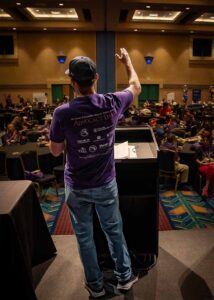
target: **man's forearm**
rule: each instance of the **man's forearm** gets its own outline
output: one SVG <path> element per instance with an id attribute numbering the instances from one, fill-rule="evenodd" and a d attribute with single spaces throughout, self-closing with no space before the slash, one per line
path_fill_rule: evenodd
<path id="1" fill-rule="evenodd" d="M 125 67 L 127 72 L 129 84 L 130 87 L 134 87 L 133 88 L 136 92 L 137 95 L 140 94 L 141 90 L 141 85 L 137 74 L 130 60 Z"/>
<path id="2" fill-rule="evenodd" d="M 58 156 L 64 151 L 65 147 L 65 143 L 56 143 L 50 140 L 49 143 L 49 147 L 50 151 L 54 156 Z"/>
<path id="3" fill-rule="evenodd" d="M 141 85 L 139 79 L 135 70 L 133 66 L 129 55 L 126 49 L 124 48 L 120 48 L 121 55 L 117 54 L 116 53 L 116 57 L 124 64 L 128 77 L 129 85 L 128 89 L 133 93 L 134 97 L 135 96 L 139 95 L 141 91 Z"/>

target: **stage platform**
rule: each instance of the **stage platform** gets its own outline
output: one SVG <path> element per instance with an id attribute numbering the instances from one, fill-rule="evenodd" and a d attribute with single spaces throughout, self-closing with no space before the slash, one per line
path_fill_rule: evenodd
<path id="1" fill-rule="evenodd" d="M 112 295 L 102 299 L 107 299 L 120 300 L 124 299 L 129 300 L 192 300 L 209 300 L 214 299 L 214 228 L 209 229 L 178 230 L 174 231 L 163 231 L 159 232 L 159 255 L 156 265 L 146 274 L 141 274 L 142 276 L 134 286 L 132 290 L 125 295 L 120 294 L 109 285 L 109 291 Z M 35 285 L 37 285 L 36 290 L 36 294 L 39 300 L 82 300 L 89 299 L 88 292 L 84 289 L 83 284 L 84 279 L 82 269 L 77 251 L 75 236 L 65 236 L 52 236 L 58 252 L 57 256 L 53 260 L 40 265 L 33 269 Z"/>

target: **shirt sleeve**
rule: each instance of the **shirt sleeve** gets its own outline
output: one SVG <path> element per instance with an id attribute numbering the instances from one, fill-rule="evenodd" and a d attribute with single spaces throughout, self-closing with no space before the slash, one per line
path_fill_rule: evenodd
<path id="1" fill-rule="evenodd" d="M 132 102 L 134 97 L 133 96 L 132 92 L 129 90 L 127 89 L 119 92 L 115 92 L 114 94 L 117 98 L 118 100 L 119 98 L 118 108 L 119 114 L 123 114 L 128 108 L 129 106 Z"/>
<path id="2" fill-rule="evenodd" d="M 56 109 L 54 112 L 53 117 L 51 124 L 50 130 L 50 134 L 49 136 L 50 140 L 56 143 L 60 143 L 64 142 L 65 138 L 64 131 L 61 124 L 60 114 L 59 113 L 61 112 Z"/>

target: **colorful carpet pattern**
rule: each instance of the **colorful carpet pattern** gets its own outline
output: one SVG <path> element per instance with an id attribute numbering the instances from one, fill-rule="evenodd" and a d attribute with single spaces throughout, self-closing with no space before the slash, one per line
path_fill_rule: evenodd
<path id="1" fill-rule="evenodd" d="M 184 191 L 177 191 L 177 194 L 172 190 L 164 190 L 160 189 L 159 221 L 159 231 L 168 230 L 180 229 L 203 228 L 214 227 L 214 199 L 203 200 L 194 190 Z M 58 197 L 55 193 L 55 189 L 49 188 L 46 193 L 46 200 L 40 203 L 48 228 L 51 234 L 56 235 L 66 235 L 73 234 L 68 208 L 64 200 L 64 189 L 60 187 Z"/>
<path id="2" fill-rule="evenodd" d="M 201 196 L 191 189 L 188 191 L 177 191 L 176 193 L 172 190 L 164 191 L 160 189 L 160 206 L 164 211 L 169 222 L 173 230 L 174 229 L 182 229 L 203 228 L 214 227 L 214 199 L 210 199 L 204 200 Z"/>
<path id="3" fill-rule="evenodd" d="M 71 225 L 69 213 L 67 206 L 64 200 L 65 198 L 64 192 L 64 188 L 62 188 L 58 189 L 58 196 L 56 196 L 55 189 L 49 188 L 46 192 L 46 199 L 42 202 L 40 203 L 43 213 L 45 219 L 50 233 L 54 235 L 66 235 L 73 234 L 73 231 Z"/>

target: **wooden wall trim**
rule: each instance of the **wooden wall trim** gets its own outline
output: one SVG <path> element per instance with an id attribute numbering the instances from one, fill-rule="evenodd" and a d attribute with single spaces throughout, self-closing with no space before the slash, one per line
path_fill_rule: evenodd
<path id="1" fill-rule="evenodd" d="M 47 84 L 0 84 L 0 89 L 9 89 L 7 90 L 14 89 L 47 89 Z"/>
<path id="2" fill-rule="evenodd" d="M 173 84 L 163 84 L 163 88 L 166 89 L 182 89 L 184 85 L 185 84 L 175 84 L 171 83 Z M 200 84 L 187 84 L 187 85 L 189 89 L 198 88 L 205 89 L 209 89 L 210 85 Z"/>

